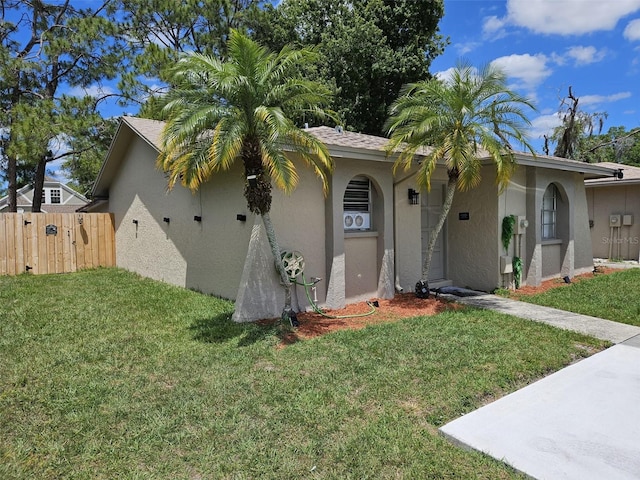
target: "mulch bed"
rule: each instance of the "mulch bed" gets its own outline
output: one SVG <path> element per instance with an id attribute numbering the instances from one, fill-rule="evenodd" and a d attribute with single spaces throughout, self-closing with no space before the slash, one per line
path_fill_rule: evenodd
<path id="1" fill-rule="evenodd" d="M 365 316 L 358 316 L 346 318 L 329 318 L 314 312 L 301 312 L 297 314 L 299 326 L 291 331 L 283 333 L 281 346 L 316 337 L 334 331 L 346 329 L 361 329 L 368 325 L 397 321 L 409 317 L 434 315 L 443 311 L 461 309 L 462 305 L 446 299 L 432 297 L 428 299 L 417 298 L 414 293 L 397 294 L 393 299 L 370 299 L 378 302 L 378 306 L 373 314 Z M 518 299 L 525 296 L 543 292 L 553 288 L 562 288 L 568 286 L 561 278 L 546 280 L 539 286 L 524 286 L 517 290 L 510 293 L 510 298 Z M 361 302 L 349 305 L 343 309 L 324 312 L 334 317 L 366 314 L 372 308 L 365 302 Z M 588 273 L 571 278 L 572 284 L 593 277 L 594 273 Z M 608 274 L 617 270 L 612 268 L 598 267 L 598 274 Z M 274 319 L 257 322 L 263 324 L 272 324 L 280 320 Z"/>

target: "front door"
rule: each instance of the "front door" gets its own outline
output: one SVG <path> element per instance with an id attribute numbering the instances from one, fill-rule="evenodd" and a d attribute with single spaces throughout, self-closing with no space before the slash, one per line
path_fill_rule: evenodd
<path id="1" fill-rule="evenodd" d="M 422 265 L 424 265 L 428 245 L 431 233 L 438 221 L 442 208 L 446 183 L 431 181 L 431 191 L 427 194 L 423 193 L 421 196 L 421 228 L 422 250 Z M 446 222 L 438 236 L 432 257 L 428 281 L 429 282 L 446 279 L 446 246 L 444 241 L 446 226 Z"/>

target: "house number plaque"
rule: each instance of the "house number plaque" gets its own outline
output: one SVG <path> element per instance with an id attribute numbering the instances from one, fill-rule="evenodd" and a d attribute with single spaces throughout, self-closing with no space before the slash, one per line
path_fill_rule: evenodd
<path id="1" fill-rule="evenodd" d="M 459 212 L 459 220 L 468 220 L 470 219 L 470 215 L 469 212 Z"/>
<path id="2" fill-rule="evenodd" d="M 52 224 L 45 226 L 46 235 L 57 235 L 57 226 Z"/>

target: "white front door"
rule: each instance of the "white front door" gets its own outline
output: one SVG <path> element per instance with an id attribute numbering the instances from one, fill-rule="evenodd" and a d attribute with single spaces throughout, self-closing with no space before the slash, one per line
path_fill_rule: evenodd
<path id="1" fill-rule="evenodd" d="M 427 195 L 424 191 L 421 195 L 421 228 L 422 250 L 422 264 L 423 266 L 431 233 L 438 221 L 442 208 L 446 183 L 431 181 L 431 190 Z M 446 280 L 446 246 L 444 241 L 446 226 L 446 222 L 438 236 L 432 257 L 428 281 Z"/>

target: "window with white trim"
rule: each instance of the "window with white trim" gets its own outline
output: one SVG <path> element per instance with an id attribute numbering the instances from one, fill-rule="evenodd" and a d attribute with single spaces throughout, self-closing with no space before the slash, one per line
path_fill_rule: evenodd
<path id="1" fill-rule="evenodd" d="M 61 190 L 59 189 L 50 189 L 50 203 L 53 204 L 60 204 L 61 202 Z"/>
<path id="2" fill-rule="evenodd" d="M 543 197 L 542 214 L 541 224 L 542 228 L 542 240 L 557 239 L 557 212 L 558 190 L 555 185 L 551 184 L 546 190 Z"/>
<path id="3" fill-rule="evenodd" d="M 61 189 L 57 188 L 44 188 L 42 194 L 42 204 L 61 204 Z"/>

